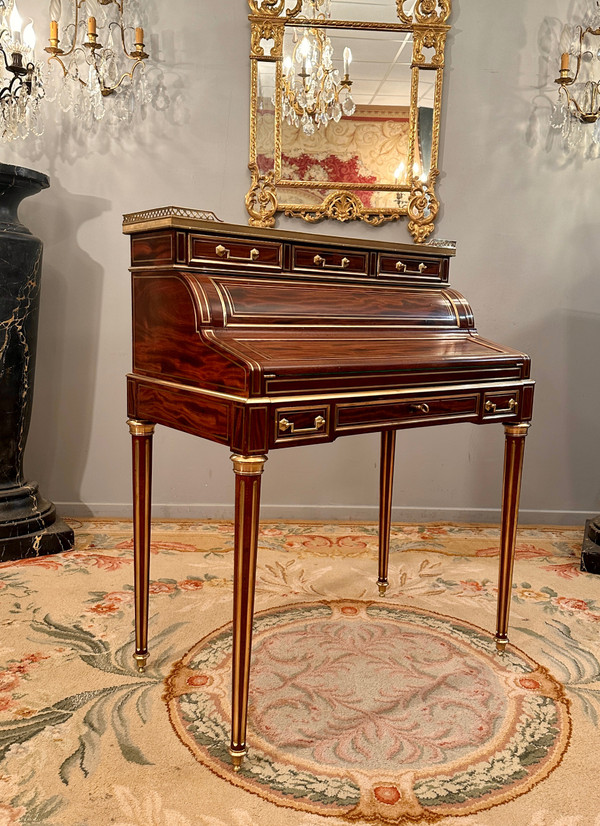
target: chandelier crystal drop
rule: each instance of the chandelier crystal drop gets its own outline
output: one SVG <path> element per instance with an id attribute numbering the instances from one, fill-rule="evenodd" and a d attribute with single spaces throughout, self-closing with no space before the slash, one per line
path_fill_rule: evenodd
<path id="1" fill-rule="evenodd" d="M 343 77 L 333 64 L 334 54 L 333 46 L 325 28 L 307 25 L 300 36 L 295 29 L 292 53 L 284 56 L 282 70 L 283 93 L 282 104 L 282 116 L 289 125 L 300 126 L 305 134 L 311 135 L 322 126 L 326 126 L 330 121 L 339 122 L 343 115 L 351 116 L 356 108 L 351 92 L 352 82 L 349 75 L 349 69 L 352 58 L 351 50 L 346 46 L 343 55 Z M 303 0 L 302 16 L 316 21 L 329 19 L 331 15 L 330 0 Z"/>
<path id="2" fill-rule="evenodd" d="M 155 73 L 154 82 L 149 84 L 146 77 L 145 62 L 149 56 L 145 51 L 144 30 L 141 24 L 143 11 L 137 0 L 68 0 L 64 10 L 62 0 L 50 0 L 50 39 L 45 51 L 49 54 L 46 85 L 47 99 L 56 101 L 63 112 L 70 112 L 88 128 L 103 118 L 107 110 L 104 100 L 115 92 L 115 105 L 110 107 L 109 121 L 130 121 L 138 105 L 155 101 L 165 95 L 161 73 Z"/>
<path id="3" fill-rule="evenodd" d="M 43 123 L 38 105 L 45 95 L 42 79 L 41 64 L 35 61 L 35 37 L 32 21 L 24 25 L 14 0 L 0 0 L 0 50 L 3 60 L 0 64 L 2 75 L 0 79 L 0 136 L 3 141 L 10 141 L 19 138 L 23 138 L 32 133 L 38 136 L 43 133 Z"/>

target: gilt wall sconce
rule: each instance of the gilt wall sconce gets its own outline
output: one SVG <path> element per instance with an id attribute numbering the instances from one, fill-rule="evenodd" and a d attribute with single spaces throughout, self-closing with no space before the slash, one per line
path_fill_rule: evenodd
<path id="1" fill-rule="evenodd" d="M 50 39 L 45 51 L 49 54 L 46 92 L 49 100 L 55 100 L 64 112 L 70 111 L 88 127 L 103 118 L 106 110 L 104 99 L 117 92 L 114 111 L 118 120 L 129 121 L 137 106 L 150 101 L 157 91 L 149 86 L 143 64 L 149 56 L 145 49 L 143 28 L 140 20 L 142 12 L 135 0 L 68 0 L 64 9 L 61 0 L 50 0 Z"/>
<path id="2" fill-rule="evenodd" d="M 558 101 L 551 114 L 551 126 L 562 131 L 568 149 L 575 150 L 591 142 L 600 147 L 600 2 L 596 2 L 596 7 L 579 26 L 564 26 L 560 41 L 560 73 L 554 82 L 559 85 Z"/>

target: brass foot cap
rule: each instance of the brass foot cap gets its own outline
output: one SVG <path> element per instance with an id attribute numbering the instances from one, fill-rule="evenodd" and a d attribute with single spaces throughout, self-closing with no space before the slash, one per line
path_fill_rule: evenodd
<path id="1" fill-rule="evenodd" d="M 496 637 L 495 639 L 497 651 L 501 654 L 505 652 L 507 645 L 509 641 L 507 637 L 503 638 Z"/>
<path id="2" fill-rule="evenodd" d="M 236 772 L 240 770 L 242 764 L 245 757 L 247 753 L 247 749 L 238 750 L 230 748 L 229 751 L 233 767 Z"/>
<path id="3" fill-rule="evenodd" d="M 389 582 L 386 580 L 378 580 L 377 583 L 379 591 L 379 595 L 381 596 L 385 596 L 386 591 L 389 586 Z"/>
<path id="4" fill-rule="evenodd" d="M 137 653 L 132 654 L 135 662 L 136 662 L 138 672 L 142 673 L 145 669 L 149 655 L 147 651 L 145 654 Z"/>

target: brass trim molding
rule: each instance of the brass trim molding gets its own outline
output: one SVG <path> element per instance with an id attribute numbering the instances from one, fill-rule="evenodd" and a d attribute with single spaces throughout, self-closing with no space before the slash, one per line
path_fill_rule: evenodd
<path id="1" fill-rule="evenodd" d="M 277 213 L 281 212 L 288 217 L 299 217 L 311 224 L 329 219 L 343 222 L 361 220 L 373 226 L 407 217 L 409 232 L 417 244 L 423 244 L 434 231 L 440 204 L 435 192 L 436 182 L 439 175 L 438 162 L 445 41 L 450 28 L 447 22 L 451 12 L 451 0 L 417 0 L 411 13 L 404 11 L 409 0 L 396 0 L 398 23 L 387 23 L 325 19 L 308 19 L 302 16 L 302 0 L 286 10 L 286 0 L 248 0 L 250 10 L 251 38 L 250 52 L 251 88 L 249 161 L 251 184 L 245 199 L 250 226 L 270 228 L 275 226 Z M 367 31 L 402 31 L 413 35 L 411 94 L 406 169 L 413 170 L 418 154 L 418 115 L 419 85 L 423 71 L 435 73 L 430 169 L 425 181 L 414 171 L 403 183 L 370 185 L 369 192 L 398 192 L 398 206 L 366 206 L 356 193 L 365 186 L 336 182 L 324 182 L 322 189 L 326 191 L 321 202 L 308 204 L 294 203 L 290 193 L 315 183 L 308 181 L 289 181 L 282 174 L 282 80 L 283 46 L 286 27 L 303 25 L 306 21 L 313 28 L 330 28 Z M 261 62 L 275 64 L 274 124 L 267 155 L 273 154 L 273 169 L 266 170 L 259 162 L 260 156 L 268 150 L 258 148 L 259 112 L 259 67 Z M 272 44 L 267 55 L 265 41 Z M 282 189 L 287 190 L 284 199 Z"/>

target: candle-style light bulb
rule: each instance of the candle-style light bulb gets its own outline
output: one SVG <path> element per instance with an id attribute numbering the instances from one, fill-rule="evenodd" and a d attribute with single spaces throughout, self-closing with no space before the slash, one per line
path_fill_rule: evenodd
<path id="1" fill-rule="evenodd" d="M 9 25 L 11 30 L 13 42 L 20 45 L 21 37 L 22 19 L 17 9 L 16 1 L 15 2 L 9 18 Z"/>
<path id="2" fill-rule="evenodd" d="M 344 75 L 347 76 L 349 75 L 349 68 L 352 61 L 352 55 L 351 51 L 349 47 L 345 47 L 343 54 L 344 70 Z"/>
<path id="3" fill-rule="evenodd" d="M 306 34 L 303 37 L 303 38 L 298 47 L 298 54 L 303 58 L 308 57 L 311 53 L 312 49 L 311 44 Z"/>
<path id="4" fill-rule="evenodd" d="M 287 55 L 284 59 L 282 69 L 283 67 L 283 71 L 286 75 L 289 74 L 292 68 L 293 63 L 292 59 L 290 55 Z"/>
<path id="5" fill-rule="evenodd" d="M 36 38 L 32 21 L 26 25 L 26 26 L 23 32 L 23 40 L 25 45 L 33 52 L 36 42 Z"/>

